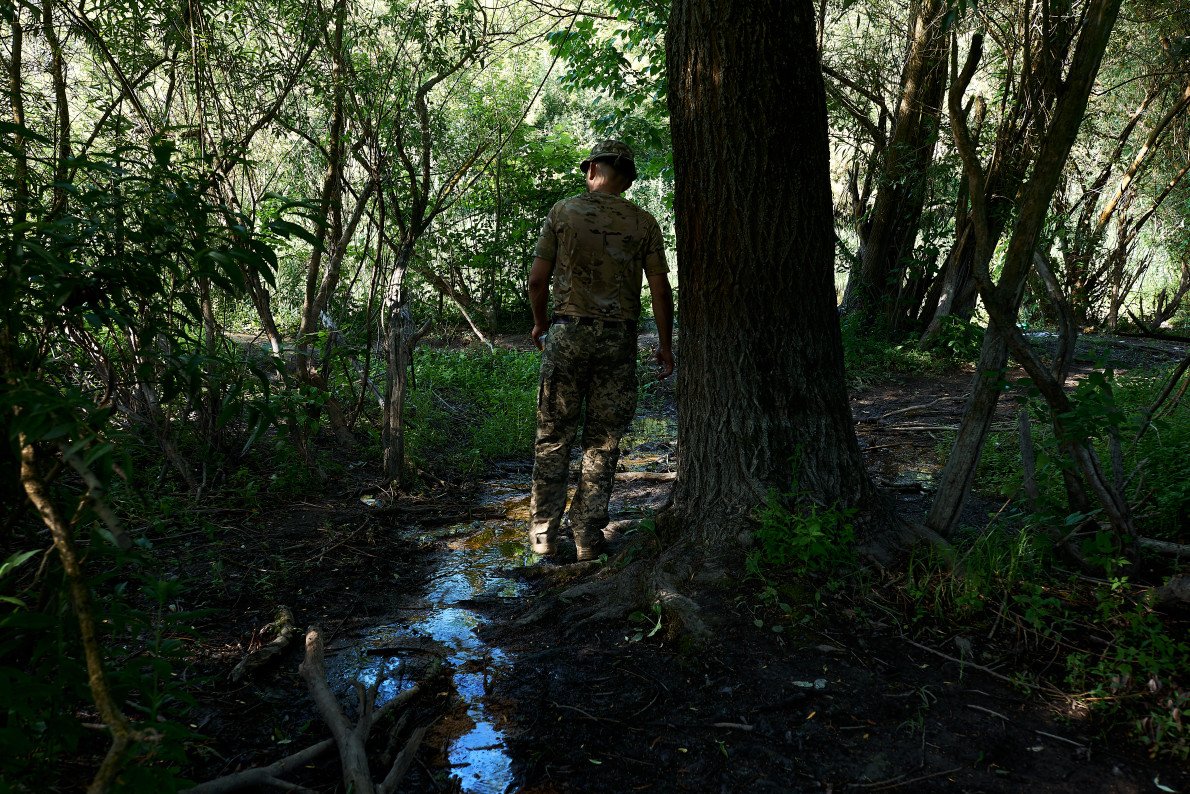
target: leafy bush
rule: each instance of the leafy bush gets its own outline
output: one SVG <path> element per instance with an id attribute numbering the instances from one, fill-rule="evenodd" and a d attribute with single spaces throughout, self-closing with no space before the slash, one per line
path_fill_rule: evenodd
<path id="1" fill-rule="evenodd" d="M 857 559 L 854 548 L 855 534 L 851 521 L 856 510 L 822 506 L 811 503 L 799 504 L 795 497 L 796 487 L 789 493 L 783 494 L 771 488 L 765 502 L 755 515 L 759 525 L 754 534 L 759 548 L 749 557 L 748 564 L 751 572 L 760 573 L 764 568 L 795 576 L 820 573 L 855 564 Z"/>
<path id="2" fill-rule="evenodd" d="M 1190 683 L 1187 679 L 1186 659 L 1190 659 L 1190 643 L 1173 638 L 1163 621 L 1142 602 L 1130 596 L 1126 578 L 1116 578 L 1095 590 L 1095 628 L 1110 633 L 1112 639 L 1100 650 L 1074 652 L 1067 657 L 1067 683 L 1085 699 L 1092 711 L 1131 717 L 1132 734 L 1150 749 L 1152 756 L 1162 754 L 1183 759 L 1190 758 L 1190 734 L 1181 717 L 1190 700 Z"/>
<path id="3" fill-rule="evenodd" d="M 931 349 L 940 353 L 954 362 L 972 362 L 978 358 L 986 328 L 968 320 L 953 316 L 944 316 L 938 334 L 935 338 Z"/>
<path id="4" fill-rule="evenodd" d="M 0 700 L 5 705 L 0 727 L 0 791 L 8 784 L 39 791 L 80 782 L 65 776 L 79 771 L 61 763 L 62 756 L 104 752 L 98 741 L 104 737 L 83 724 L 97 721 L 90 704 L 87 670 L 73 650 L 80 641 L 60 568 L 51 562 L 47 581 L 38 581 L 35 564 L 13 565 L 22 555 L 16 555 L 0 566 Z M 107 658 L 107 677 L 113 693 L 134 721 L 153 727 L 160 739 L 136 748 L 117 780 L 122 791 L 176 791 L 185 761 L 185 744 L 196 736 L 186 725 L 186 715 L 194 703 L 178 673 L 194 613 L 177 610 L 180 583 L 164 576 L 158 564 L 139 547 L 123 553 L 95 534 L 88 544 L 90 568 L 103 572 L 90 576 L 87 583 L 103 613 L 100 638 Z"/>
<path id="5" fill-rule="evenodd" d="M 277 262 L 273 249 L 240 213 L 212 202 L 201 158 L 187 156 L 166 136 L 73 157 L 70 189 L 51 184 L 55 176 L 38 165 L 17 181 L 6 170 L 0 190 L 27 193 L 24 200 L 0 204 L 0 436 L 0 480 L 22 483 L 39 510 L 28 510 L 26 493 L 4 490 L 1 543 L 22 549 L 0 565 L 0 701 L 6 707 L 0 726 L 0 784 L 40 791 L 79 784 L 80 768 L 60 762 L 67 753 L 102 757 L 110 735 L 86 726 L 104 719 L 117 731 L 128 721 L 138 737 L 115 765 L 102 768 L 124 790 L 174 790 L 188 731 L 183 720 L 189 704 L 174 673 L 186 616 L 175 611 L 177 584 L 119 528 L 117 498 L 128 495 L 144 472 L 134 452 L 143 444 L 140 460 L 166 458 L 183 478 L 199 483 L 189 459 L 220 466 L 229 456 L 242 455 L 271 420 L 268 377 L 243 361 L 204 321 L 203 304 L 217 295 L 241 296 L 249 278 L 270 281 Z M 52 145 L 49 139 L 6 122 L 0 126 L 0 154 L 17 157 Z M 103 677 L 91 673 L 81 661 L 88 651 L 103 662 Z M 49 543 L 50 527 L 59 553 L 32 564 Z M 97 643 L 79 630 L 78 617 L 97 627 Z M 42 207 L 40 200 L 61 193 L 61 203 Z M 91 697 L 109 707 L 98 717 Z"/>
<path id="6" fill-rule="evenodd" d="M 959 365 L 973 361 L 978 355 L 984 329 L 977 325 L 957 320 L 947 324 L 945 341 L 930 349 L 923 349 L 914 337 L 892 340 L 868 332 L 858 317 L 845 317 L 841 325 L 845 365 L 848 377 L 852 383 L 885 380 L 890 373 L 926 374 L 946 372 Z"/>

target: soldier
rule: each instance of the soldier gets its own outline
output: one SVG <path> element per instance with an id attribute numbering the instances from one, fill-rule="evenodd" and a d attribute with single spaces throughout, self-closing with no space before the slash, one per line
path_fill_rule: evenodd
<path id="1" fill-rule="evenodd" d="M 555 203 L 542 226 L 528 285 L 534 320 L 531 339 L 543 350 L 532 488 L 530 540 L 533 551 L 546 556 L 556 554 L 558 533 L 566 503 L 570 453 L 585 402 L 581 477 L 569 514 L 579 561 L 594 559 L 602 553 L 609 501 L 619 454 L 618 443 L 634 416 L 637 394 L 637 320 L 640 314 L 642 275 L 648 280 L 659 337 L 656 359 L 659 379 L 673 372 L 672 335 L 673 303 L 660 229 L 655 217 L 621 196 L 637 177 L 632 150 L 617 140 L 598 142 L 580 166 L 586 175 L 587 193 Z M 551 278 L 553 282 L 553 318 L 546 315 Z"/>

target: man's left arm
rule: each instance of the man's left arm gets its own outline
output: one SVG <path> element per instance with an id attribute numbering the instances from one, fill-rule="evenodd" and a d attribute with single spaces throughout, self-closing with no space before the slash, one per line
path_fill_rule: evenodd
<path id="1" fill-rule="evenodd" d="M 647 274 L 653 312 L 659 334 L 659 345 L 654 357 L 658 365 L 658 379 L 664 379 L 670 375 L 674 368 L 674 358 L 672 350 L 672 338 L 674 309 L 673 296 L 667 273 L 663 272 Z"/>

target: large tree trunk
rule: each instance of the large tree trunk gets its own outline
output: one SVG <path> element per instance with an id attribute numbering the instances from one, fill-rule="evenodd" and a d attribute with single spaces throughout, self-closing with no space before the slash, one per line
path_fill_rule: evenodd
<path id="1" fill-rule="evenodd" d="M 820 503 L 876 509 L 887 519 L 886 508 L 864 470 L 845 389 L 842 348 L 833 283 L 832 213 L 824 90 L 814 42 L 814 13 L 810 0 L 675 0 L 666 43 L 676 183 L 675 207 L 682 329 L 678 390 L 680 461 L 673 508 L 688 538 L 711 553 L 729 547 L 747 516 L 773 487 L 784 489 L 796 482 L 803 497 Z"/>

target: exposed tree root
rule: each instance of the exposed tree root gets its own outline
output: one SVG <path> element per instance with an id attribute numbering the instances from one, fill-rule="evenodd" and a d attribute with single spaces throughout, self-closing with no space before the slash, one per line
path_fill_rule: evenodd
<path id="1" fill-rule="evenodd" d="M 267 786 L 296 791 L 307 790 L 282 778 L 337 746 L 342 760 L 344 782 L 348 789 L 359 794 L 391 794 L 396 791 L 427 731 L 425 727 L 414 728 L 381 784 L 374 784 L 365 749 L 365 744 L 373 727 L 385 716 L 405 706 L 421 693 L 423 684 L 416 685 L 404 691 L 380 708 L 374 709 L 377 692 L 384 678 L 382 673 L 370 688 L 359 687 L 361 713 L 356 725 L 350 725 L 326 682 L 323 641 L 316 626 L 307 633 L 305 658 L 299 669 L 321 714 L 331 728 L 333 738 L 321 741 L 267 766 L 248 769 L 207 782 L 188 790 L 183 794 L 219 794 L 246 789 L 257 790 Z M 405 723 L 404 718 L 394 733 L 398 733 Z"/>
<path id="2" fill-rule="evenodd" d="M 660 605 L 671 633 L 682 634 L 700 643 L 713 636 L 697 599 L 698 590 L 721 583 L 733 569 L 741 569 L 746 548 L 751 542 L 752 521 L 743 517 L 722 519 L 728 529 L 720 534 L 741 542 L 717 549 L 698 549 L 672 508 L 657 514 L 656 527 L 659 538 L 671 544 L 658 554 L 648 541 L 638 541 L 622 549 L 605 567 L 592 563 L 586 572 L 573 565 L 543 571 L 542 578 L 554 586 L 516 624 L 525 626 L 557 615 L 565 615 L 568 632 L 576 632 L 600 621 L 622 620 L 629 613 Z M 953 560 L 953 547 L 945 539 L 921 524 L 907 522 L 897 517 L 893 505 L 882 496 L 876 496 L 877 508 L 868 511 L 858 530 L 861 539 L 857 549 L 863 557 L 881 568 L 892 568 L 910 548 L 927 544 Z"/>
<path id="3" fill-rule="evenodd" d="M 862 558 L 882 569 L 890 569 L 903 561 L 908 551 L 925 545 L 940 553 L 946 558 L 953 558 L 953 546 L 938 533 L 922 523 L 908 521 L 898 515 L 894 503 L 884 494 L 877 491 L 869 497 L 869 507 L 861 512 L 861 520 L 856 522 L 857 551 Z"/>
<path id="4" fill-rule="evenodd" d="M 574 632 L 600 621 L 621 619 L 630 612 L 658 604 L 677 632 L 687 634 L 698 640 L 710 639 L 710 631 L 701 616 L 699 604 L 683 590 L 692 582 L 695 567 L 688 558 L 685 546 L 675 546 L 666 551 L 655 562 L 635 561 L 618 570 L 610 570 L 562 591 L 554 603 L 548 604 L 535 617 L 542 617 L 554 608 L 558 601 L 564 602 L 569 624 L 568 631 Z"/>

